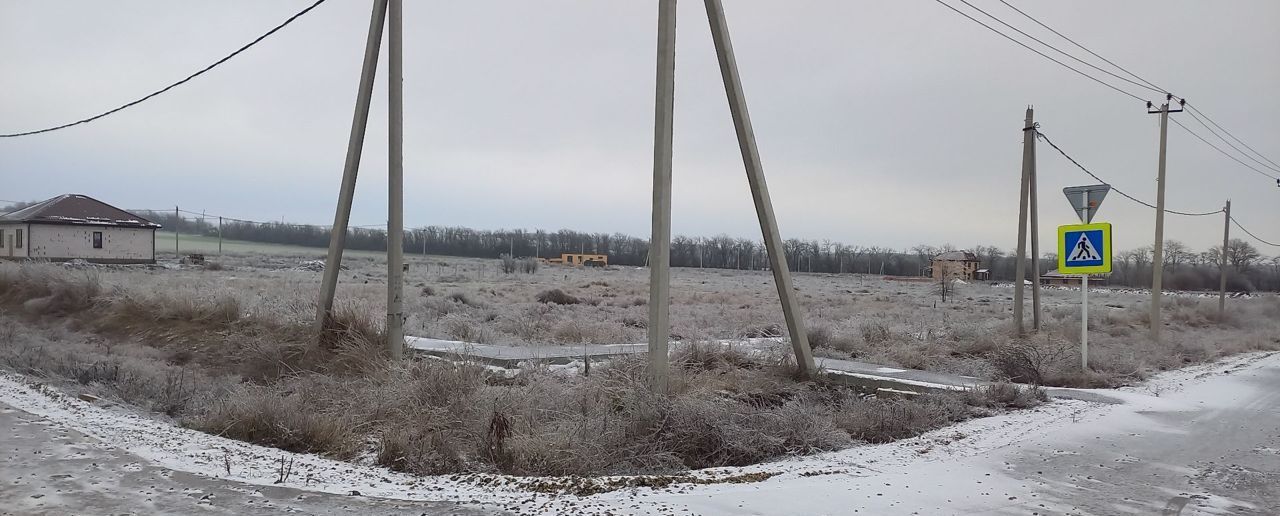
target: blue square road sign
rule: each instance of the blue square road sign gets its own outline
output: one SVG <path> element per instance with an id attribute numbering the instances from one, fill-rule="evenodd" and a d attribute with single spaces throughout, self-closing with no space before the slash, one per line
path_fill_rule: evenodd
<path id="1" fill-rule="evenodd" d="M 1058 233 L 1058 271 L 1064 274 L 1085 274 L 1108 273 L 1112 271 L 1111 227 L 1109 223 L 1094 223 L 1092 224 L 1077 224 L 1060 226 Z"/>

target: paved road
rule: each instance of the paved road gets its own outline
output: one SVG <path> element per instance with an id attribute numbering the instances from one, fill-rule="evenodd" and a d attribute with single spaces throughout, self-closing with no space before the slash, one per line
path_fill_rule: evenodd
<path id="1" fill-rule="evenodd" d="M 1031 482 L 1039 498 L 1074 507 L 1076 512 L 1088 514 L 1217 514 L 1280 515 L 1280 367 L 1239 370 L 1182 392 L 1163 395 L 1199 408 L 1145 411 L 1122 432 L 1083 433 L 1068 441 L 1025 448 L 1010 461 L 1009 476 Z"/>
<path id="2" fill-rule="evenodd" d="M 102 444 L 80 433 L 50 425 L 39 418 L 0 403 L 0 492 L 0 515 L 120 515 L 127 514 L 220 515 L 269 515 L 292 514 L 341 515 L 471 515 L 496 513 L 448 503 L 406 502 L 308 492 L 282 487 L 265 487 L 213 479 L 160 468 L 126 452 Z"/>

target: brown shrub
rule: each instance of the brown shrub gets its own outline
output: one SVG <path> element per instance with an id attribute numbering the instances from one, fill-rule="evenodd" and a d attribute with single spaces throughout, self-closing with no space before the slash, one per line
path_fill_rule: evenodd
<path id="1" fill-rule="evenodd" d="M 578 304 L 582 301 L 574 296 L 566 293 L 559 289 L 551 289 L 540 292 L 536 297 L 537 302 L 562 305 L 571 305 Z"/>
<path id="2" fill-rule="evenodd" d="M 318 410 L 306 400 L 307 393 L 303 391 L 292 392 L 274 387 L 259 387 L 245 386 L 216 401 L 206 412 L 188 422 L 192 427 L 213 434 L 297 452 L 318 453 L 338 458 L 349 458 L 357 451 L 359 442 L 354 420 L 342 412 Z"/>

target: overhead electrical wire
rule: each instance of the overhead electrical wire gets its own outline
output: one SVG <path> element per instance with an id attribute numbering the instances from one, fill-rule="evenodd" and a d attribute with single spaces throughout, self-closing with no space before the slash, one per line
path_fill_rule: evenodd
<path id="1" fill-rule="evenodd" d="M 1255 158 L 1237 147 L 1207 124 L 1195 111 L 1189 110 L 1186 112 L 1209 131 L 1233 149 L 1242 155 L 1263 167 L 1276 172 L 1280 172 L 1280 166 L 1270 165 Z M 1274 179 L 1280 179 L 1269 174 L 1265 174 Z M 1264 160 L 1267 157 L 1263 156 Z"/>
<path id="2" fill-rule="evenodd" d="M 1019 45 L 1057 64 L 1106 87 L 1142 102 L 1149 102 L 1148 100 L 1115 86 L 1050 56 L 983 22 L 947 3 L 942 0 L 933 0 L 958 14 Z"/>
<path id="3" fill-rule="evenodd" d="M 1055 144 L 1047 135 L 1037 129 L 1035 133 L 1038 138 L 1042 139 L 1064 157 L 1091 177 L 1102 183 L 1110 185 L 1107 181 L 1101 178 L 1085 167 Z M 1165 212 L 1185 216 L 1207 216 L 1222 213 L 1222 209 L 1209 212 L 1186 212 L 1167 209 L 1166 207 Z M 1111 186 L 1111 190 L 1132 201 L 1141 205 L 1154 209 L 1158 209 L 1158 207 L 1149 203 L 1136 198 L 1122 191 L 1114 186 Z"/>
<path id="4" fill-rule="evenodd" d="M 1189 114 L 1199 122 L 1215 136 L 1219 137 L 1223 141 L 1242 156 L 1247 157 L 1255 163 L 1259 164 L 1268 169 L 1274 170 L 1274 172 L 1280 172 L 1280 164 L 1276 164 L 1276 161 L 1271 159 L 1257 150 L 1250 146 L 1239 138 L 1232 134 L 1219 124 L 1220 123 L 1215 122 L 1206 114 L 1192 105 L 1183 97 L 1176 95 L 1150 81 L 1126 68 L 1125 68 L 1111 60 L 1106 58 L 1097 52 L 1095 52 L 1080 44 L 1068 36 L 1067 36 L 1045 23 L 1020 9 L 1005 0 L 1000 0 L 1000 4 L 1004 4 L 1008 8 L 1037 24 L 1048 31 L 1052 32 L 1055 35 L 1069 42 L 1077 47 L 1081 50 L 1083 50 L 1096 58 L 1100 59 L 1106 63 L 1111 65 L 1132 77 L 1147 84 L 1149 90 L 1164 92 L 1171 99 L 1177 99 L 1183 103 L 1184 107 L 1189 110 Z M 1051 49 L 1061 52 L 1059 54 L 1070 55 L 1063 51 L 1045 42 L 1040 40 L 1037 37 L 1031 36 L 1017 28 L 1011 26 L 1011 24 L 1007 23 L 991 14 L 987 13 L 965 0 L 960 0 L 965 4 L 976 10 L 980 13 L 986 14 L 990 18 L 994 19 L 1008 27 L 1013 29 L 1021 34 L 1039 42 L 1039 44 L 1050 47 Z M 1184 125 L 1179 123 L 1174 120 L 1174 122 L 1179 124 L 1179 125 L 1198 138 L 1207 145 L 1218 151 L 1223 155 L 1230 158 L 1254 171 L 1255 172 L 1259 172 L 1269 178 L 1276 179 L 1276 181 L 1280 181 L 1280 179 L 1270 174 L 1260 172 L 1262 171 L 1242 162 L 1234 156 L 1232 156 L 1227 152 L 1214 145 L 1203 138 L 1199 137 L 1199 135 L 1191 131 Z M 1241 150 L 1223 137 L 1206 124 L 1200 118 L 1207 120 L 1221 131 L 1229 135 L 1233 141 L 1234 140 L 1259 157 L 1267 161 L 1267 163 L 1263 163 L 1248 153 Z M 1129 81 L 1129 79 L 1118 77 L 1113 73 L 1102 71 L 1105 72 L 1110 76 L 1122 79 L 1126 82 L 1133 83 L 1133 81 Z M 1102 69 L 1095 67 L 1092 64 L 1088 66 L 1097 69 Z M 1071 59 L 1080 60 L 1071 55 Z M 1270 165 L 1266 164 L 1270 163 Z"/>
<path id="5" fill-rule="evenodd" d="M 1124 72 L 1154 89 L 1166 94 L 1171 93 L 1160 87 L 1110 60 L 1100 55 L 1035 18 L 1014 6 L 1004 0 L 998 0 L 1003 4 L 1018 13 L 1040 26 L 1103 61 Z"/>
<path id="6" fill-rule="evenodd" d="M 1173 122 L 1181 128 L 1223 155 L 1235 161 L 1241 165 L 1257 173 L 1275 180 L 1280 180 L 1280 178 L 1258 169 L 1246 163 L 1210 142 L 1202 136 L 1193 131 L 1176 119 L 1170 118 L 1169 120 Z"/>
<path id="7" fill-rule="evenodd" d="M 1280 247 L 1280 243 L 1270 242 L 1265 241 L 1265 239 L 1260 238 L 1250 230 L 1246 229 L 1240 224 L 1239 220 L 1235 220 L 1234 215 L 1231 219 L 1231 223 L 1235 224 L 1235 227 L 1240 229 L 1243 232 L 1254 239 L 1259 242 L 1266 243 L 1266 245 L 1271 246 Z"/>
<path id="8" fill-rule="evenodd" d="M 72 122 L 47 128 L 16 133 L 0 134 L 0 138 L 7 138 L 25 136 L 49 132 L 91 122 L 139 104 L 187 82 L 209 71 L 248 49 L 275 33 L 326 1 L 327 0 L 316 0 L 313 4 L 300 11 L 252 41 L 211 64 L 184 78 L 138 99 L 102 113 Z"/>
<path id="9" fill-rule="evenodd" d="M 1262 154 L 1248 144 L 1241 140 L 1214 121 L 1206 114 L 1187 102 L 1186 108 L 1199 115 L 1216 127 L 1220 129 L 1234 140 L 1242 145 L 1264 160 L 1275 166 L 1280 167 L 1275 161 Z"/>
<path id="10" fill-rule="evenodd" d="M 1083 60 L 1023 31 L 999 18 L 974 5 L 967 0 L 959 0 L 960 2 L 981 13 L 1010 29 L 1073 60 L 1117 79 L 1142 88 L 1158 93 L 1167 94 L 1167 92 L 1160 88 L 1143 84 L 1121 76 Z"/>

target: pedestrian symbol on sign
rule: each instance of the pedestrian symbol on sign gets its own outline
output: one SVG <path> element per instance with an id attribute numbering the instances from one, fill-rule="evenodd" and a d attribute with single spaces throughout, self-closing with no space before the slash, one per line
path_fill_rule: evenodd
<path id="1" fill-rule="evenodd" d="M 1060 226 L 1058 242 L 1059 258 L 1059 272 L 1065 274 L 1098 274 L 1111 272 L 1111 228 L 1109 223 L 1095 223 Z"/>
<path id="2" fill-rule="evenodd" d="M 1086 233 L 1081 233 L 1070 258 L 1068 258 L 1067 262 L 1092 262 L 1101 260 L 1101 256 L 1090 242 Z"/>

